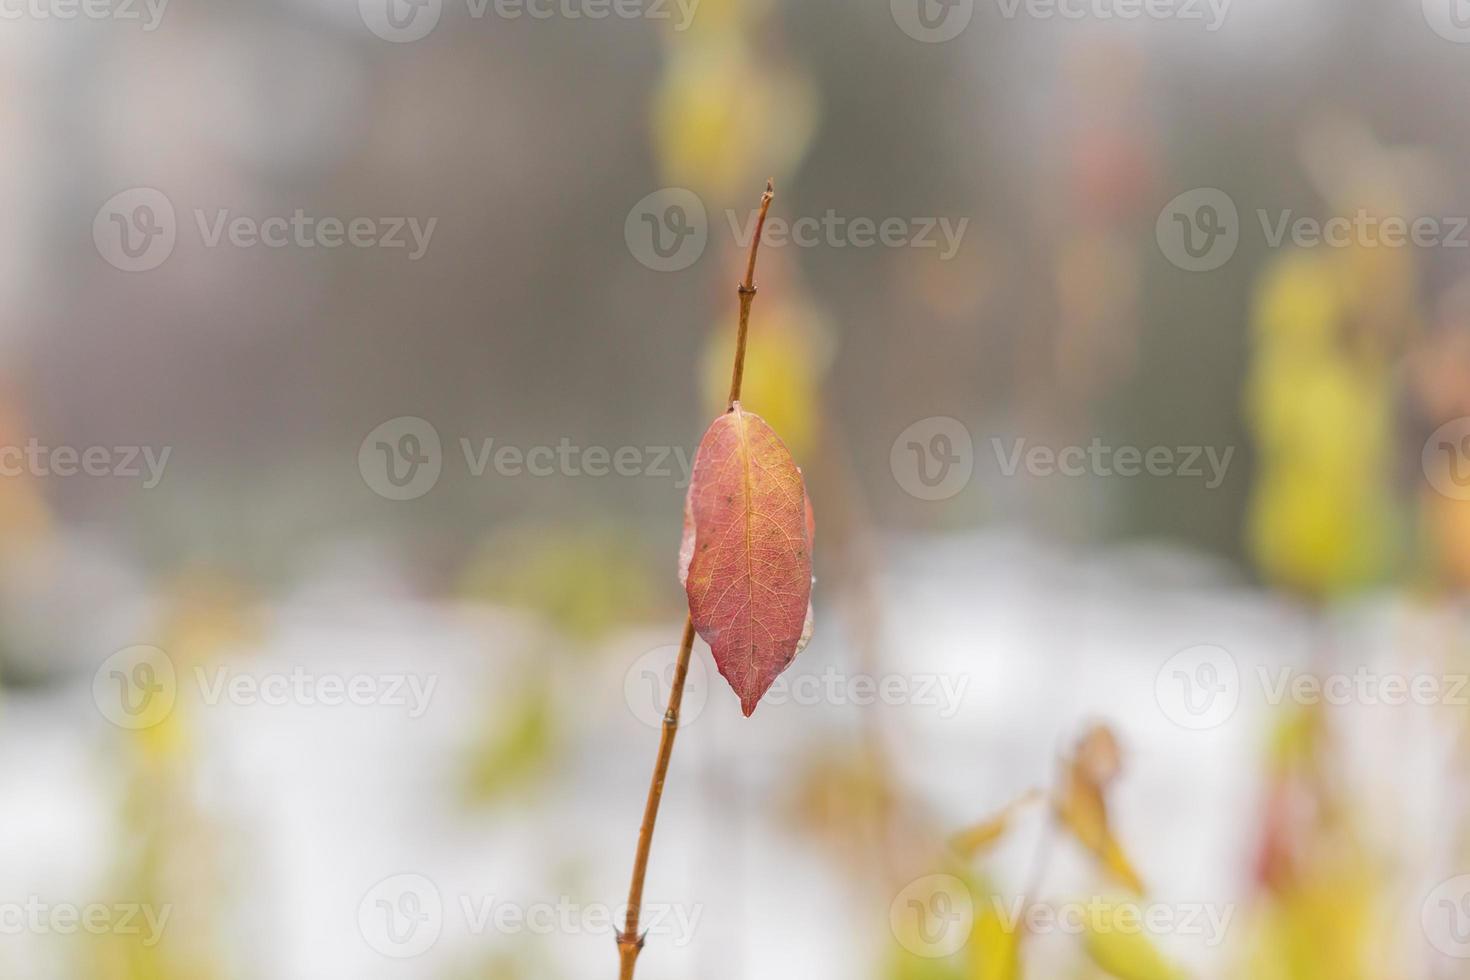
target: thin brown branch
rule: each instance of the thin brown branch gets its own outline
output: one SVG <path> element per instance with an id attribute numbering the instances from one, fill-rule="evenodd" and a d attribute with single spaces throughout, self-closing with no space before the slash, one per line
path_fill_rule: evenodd
<path id="1" fill-rule="evenodd" d="M 745 279 L 737 287 L 740 305 L 738 329 L 728 409 L 732 409 L 739 399 L 743 378 L 750 309 L 757 290 L 754 277 L 758 249 L 767 215 L 774 195 L 773 181 L 768 179 L 762 198 L 753 236 L 750 243 Z"/>
<path id="2" fill-rule="evenodd" d="M 695 633 L 692 617 L 687 617 L 677 659 L 675 675 L 663 723 L 658 755 L 648 793 L 635 859 L 624 930 L 618 936 L 621 980 L 633 980 L 637 960 L 644 944 L 644 937 L 639 934 L 641 907 L 652 839 L 673 749 Z M 754 274 L 758 245 L 774 192 L 772 181 L 768 180 L 761 202 L 759 215 L 750 248 L 745 279 L 739 286 L 740 314 L 730 400 L 730 408 L 738 401 L 743 373 L 750 307 L 755 293 Z"/>
<path id="3" fill-rule="evenodd" d="M 637 957 L 643 946 L 643 937 L 639 935 L 639 922 L 645 881 L 653 834 L 679 722 L 679 714 L 690 661 L 695 629 L 691 618 L 687 617 L 677 659 L 674 678 L 664 719 L 657 758 L 647 797 L 637 848 L 624 930 L 618 938 L 621 967 L 619 980 L 632 980 Z"/>

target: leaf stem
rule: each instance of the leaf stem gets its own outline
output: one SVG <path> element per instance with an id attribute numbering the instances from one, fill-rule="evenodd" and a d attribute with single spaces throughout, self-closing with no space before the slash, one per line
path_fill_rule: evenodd
<path id="1" fill-rule="evenodd" d="M 754 278 L 757 253 L 768 211 L 774 195 L 773 180 L 768 179 L 761 201 L 754 233 L 750 243 L 745 279 L 737 287 L 740 305 L 739 319 L 731 386 L 727 411 L 733 409 L 740 396 L 743 378 L 750 309 L 757 290 Z"/>

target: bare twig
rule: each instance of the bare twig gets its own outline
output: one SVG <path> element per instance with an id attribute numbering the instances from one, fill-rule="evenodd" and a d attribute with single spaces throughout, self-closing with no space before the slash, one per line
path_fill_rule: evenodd
<path id="1" fill-rule="evenodd" d="M 743 378 L 750 309 L 757 290 L 754 278 L 757 253 L 768 211 L 774 195 L 773 181 L 769 179 L 761 199 L 759 212 L 749 250 L 745 280 L 737 287 L 740 304 L 740 310 L 731 386 L 728 406 L 731 410 L 739 399 Z"/>
<path id="2" fill-rule="evenodd" d="M 639 934 L 641 907 L 653 834 L 674 745 L 695 632 L 692 616 L 686 619 L 667 709 L 664 716 L 658 754 L 646 801 L 636 854 L 624 928 L 618 937 L 620 980 L 633 980 L 637 959 L 644 945 L 644 937 Z M 751 242 L 745 278 L 739 286 L 740 314 L 729 405 L 732 410 L 739 397 L 743 374 L 750 308 L 756 292 L 754 277 L 757 251 L 764 223 L 774 194 L 772 181 L 768 180 L 761 202 L 754 236 Z"/>

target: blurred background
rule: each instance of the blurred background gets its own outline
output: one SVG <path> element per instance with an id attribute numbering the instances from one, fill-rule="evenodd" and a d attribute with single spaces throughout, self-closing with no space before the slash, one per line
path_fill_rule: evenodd
<path id="1" fill-rule="evenodd" d="M 739 279 L 766 178 L 777 188 L 760 253 L 743 402 L 778 430 L 805 471 L 816 516 L 816 637 L 749 720 L 698 642 L 645 894 L 643 980 L 1003 980 L 1007 978 L 1453 979 L 1470 973 L 1470 166 L 1470 7 L 1461 0 L 744 0 L 0 0 L 0 977 L 106 980 L 552 980 L 612 976 L 634 848 L 685 608 L 674 567 L 691 456 L 728 390 Z"/>

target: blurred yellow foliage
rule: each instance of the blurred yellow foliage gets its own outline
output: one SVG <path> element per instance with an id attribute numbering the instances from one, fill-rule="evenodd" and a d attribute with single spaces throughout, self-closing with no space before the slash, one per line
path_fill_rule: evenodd
<path id="1" fill-rule="evenodd" d="M 1185 974 L 1163 957 L 1143 930 L 1137 905 L 1123 903 L 1089 905 L 1083 944 L 1090 959 L 1110 976 L 1123 980 L 1180 980 Z"/>
<path id="2" fill-rule="evenodd" d="M 819 116 L 816 89 L 806 77 L 786 67 L 760 61 L 737 33 L 714 33 L 668 45 L 669 62 L 653 102 L 652 125 L 656 151 L 666 184 L 688 188 L 703 197 L 707 208 L 739 207 L 766 176 L 782 179 L 793 170 L 807 150 Z M 711 231 L 725 233 L 725 215 L 710 212 Z"/>
<path id="3" fill-rule="evenodd" d="M 1360 355 L 1348 330 L 1350 294 L 1344 289 L 1342 257 L 1292 252 L 1277 260 L 1264 276 L 1255 311 L 1256 346 L 1246 400 L 1258 447 L 1259 479 L 1254 490 L 1249 521 L 1250 547 L 1264 575 L 1273 582 L 1319 599 L 1368 582 L 1385 570 L 1391 546 L 1392 515 L 1387 482 L 1391 462 L 1392 378 L 1380 359 Z"/>
<path id="4" fill-rule="evenodd" d="M 806 303 L 778 295 L 758 306 L 753 315 L 741 395 L 741 404 L 766 420 L 779 434 L 797 462 L 813 458 L 813 446 L 820 427 L 820 385 L 830 358 L 829 328 L 821 312 Z M 704 351 L 702 377 L 705 400 L 709 413 L 723 413 L 728 398 L 737 325 L 733 316 L 716 324 Z"/>

